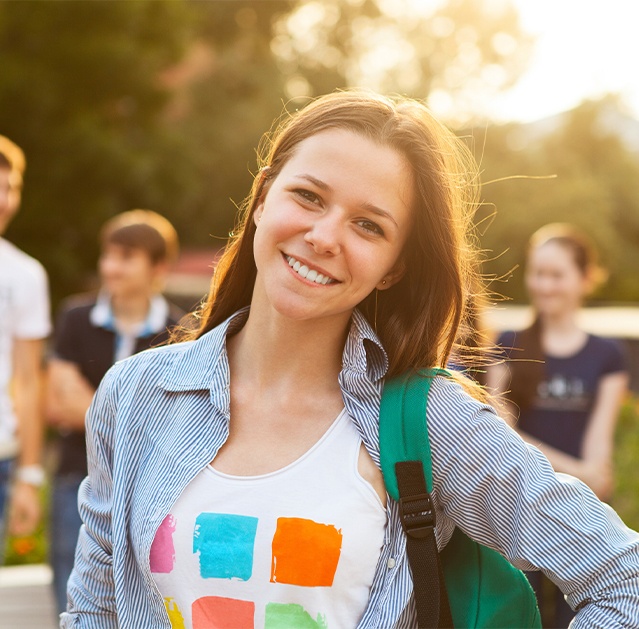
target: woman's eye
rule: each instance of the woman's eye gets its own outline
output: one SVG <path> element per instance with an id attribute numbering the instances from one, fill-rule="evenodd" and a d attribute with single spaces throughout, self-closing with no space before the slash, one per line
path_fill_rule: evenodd
<path id="1" fill-rule="evenodd" d="M 358 224 L 367 232 L 373 234 L 384 235 L 383 229 L 376 223 L 369 220 L 361 220 Z"/>
<path id="2" fill-rule="evenodd" d="M 320 201 L 319 197 L 313 192 L 306 189 L 294 189 L 294 194 L 302 199 L 306 202 L 316 204 L 318 204 Z"/>

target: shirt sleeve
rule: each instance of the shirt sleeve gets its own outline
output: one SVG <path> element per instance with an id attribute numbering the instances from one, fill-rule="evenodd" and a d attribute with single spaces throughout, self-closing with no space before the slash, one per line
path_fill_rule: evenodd
<path id="1" fill-rule="evenodd" d="M 49 294 L 47 274 L 40 264 L 33 260 L 16 284 L 16 311 L 14 333 L 16 338 L 28 340 L 33 339 L 42 339 L 47 337 L 51 331 Z"/>
<path id="2" fill-rule="evenodd" d="M 62 309 L 57 316 L 53 344 L 53 357 L 81 365 L 81 339 L 78 333 L 75 314 L 76 310 L 72 307 L 68 307 Z"/>
<path id="3" fill-rule="evenodd" d="M 607 347 L 606 358 L 605 362 L 603 366 L 602 375 L 614 373 L 629 371 L 629 359 L 627 349 L 627 347 L 620 342 L 610 339 L 605 339 Z"/>
<path id="4" fill-rule="evenodd" d="M 494 357 L 499 360 L 508 360 L 516 356 L 518 349 L 516 338 L 516 333 L 512 331 L 507 331 L 501 333 L 496 342 L 494 350 Z"/>
<path id="5" fill-rule="evenodd" d="M 538 449 L 524 442 L 491 408 L 470 398 L 459 385 L 437 377 L 428 400 L 428 421 L 432 455 L 433 479 L 433 502 L 442 515 L 442 526 L 455 524 L 474 540 L 497 551 L 522 570 L 540 569 L 564 592 L 571 607 L 579 610 L 571 628 L 639 626 L 639 535 L 625 526 L 613 509 L 599 501 L 586 485 L 572 477 L 554 472 L 550 464 Z"/>
<path id="6" fill-rule="evenodd" d="M 61 615 L 61 628 L 117 629 L 118 623 L 116 613 L 112 552 L 113 451 L 115 409 L 117 405 L 117 383 L 118 365 L 108 372 L 97 391 L 87 414 L 86 432 L 88 461 L 88 475 L 82 483 L 78 495 L 79 511 L 83 524 L 80 530 L 76 551 L 74 568 L 68 583 L 68 612 Z"/>

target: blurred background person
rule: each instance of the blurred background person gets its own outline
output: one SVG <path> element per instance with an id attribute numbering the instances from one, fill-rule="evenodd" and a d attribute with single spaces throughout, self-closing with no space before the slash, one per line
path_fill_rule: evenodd
<path id="1" fill-rule="evenodd" d="M 549 459 L 556 471 L 570 474 L 587 483 L 600 499 L 609 500 L 613 484 L 612 456 L 615 426 L 628 385 L 629 377 L 624 351 L 618 342 L 587 333 L 578 323 L 578 313 L 585 299 L 604 279 L 606 273 L 598 266 L 596 250 L 587 236 L 569 224 L 553 223 L 540 228 L 530 239 L 525 277 L 527 289 L 535 315 L 533 325 L 520 332 L 504 332 L 497 342 L 503 351 L 505 360 L 488 368 L 487 386 L 501 398 L 502 410 L 508 422 L 519 431 L 523 438 L 539 448 Z M 542 612 L 550 610 L 544 626 L 567 627 L 574 614 L 564 600 L 561 591 L 536 572 L 528 575 L 538 595 Z"/>
<path id="2" fill-rule="evenodd" d="M 8 531 L 17 535 L 31 534 L 39 521 L 41 511 L 39 489 L 46 479 L 41 463 L 43 434 L 41 417 L 42 359 L 45 339 L 50 334 L 50 312 L 47 276 L 41 264 L 2 237 L 9 223 L 19 209 L 25 160 L 22 150 L 6 137 L 0 135 L 0 563 L 2 563 L 5 539 L 5 523 L 8 511 Z M 17 459 L 12 490 L 8 493 L 14 464 Z"/>
<path id="3" fill-rule="evenodd" d="M 101 232 L 101 252 L 98 265 L 101 287 L 97 296 L 73 296 L 63 304 L 56 320 L 52 356 L 48 363 L 46 409 L 48 420 L 57 430 L 58 461 L 53 480 L 51 526 L 51 558 L 55 598 L 60 613 L 66 608 L 66 584 L 73 566 L 75 547 L 81 522 L 77 508 L 77 489 L 87 472 L 84 426 L 84 418 L 98 384 L 112 364 L 133 354 L 166 341 L 171 328 L 181 315 L 161 294 L 167 274 L 178 253 L 178 239 L 176 231 L 166 218 L 150 210 L 133 210 L 115 216 L 104 225 Z"/>

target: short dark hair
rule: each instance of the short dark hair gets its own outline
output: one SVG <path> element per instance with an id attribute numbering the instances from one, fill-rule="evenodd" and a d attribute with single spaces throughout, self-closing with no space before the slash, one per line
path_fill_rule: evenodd
<path id="1" fill-rule="evenodd" d="M 26 162 L 24 154 L 21 148 L 5 136 L 0 135 L 0 168 L 4 168 L 10 170 L 15 181 L 14 182 L 18 187 L 22 185 L 22 179 L 26 166 Z"/>
<path id="2" fill-rule="evenodd" d="M 177 258 L 179 251 L 179 244 L 177 232 L 171 223 L 164 217 L 157 213 L 150 210 L 135 209 L 117 215 L 107 221 L 102 228 L 100 235 L 102 246 L 109 244 L 115 244 L 143 250 L 147 253 L 153 264 L 164 262 L 174 263 Z"/>

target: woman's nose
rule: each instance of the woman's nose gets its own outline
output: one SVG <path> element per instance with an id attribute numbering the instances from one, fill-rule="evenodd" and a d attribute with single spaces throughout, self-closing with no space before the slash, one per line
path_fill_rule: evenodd
<path id="1" fill-rule="evenodd" d="M 315 252 L 321 254 L 330 254 L 334 255 L 340 252 L 343 226 L 340 220 L 337 212 L 333 213 L 329 211 L 315 218 L 312 224 L 307 231 L 304 238 L 307 243 L 312 246 Z"/>

